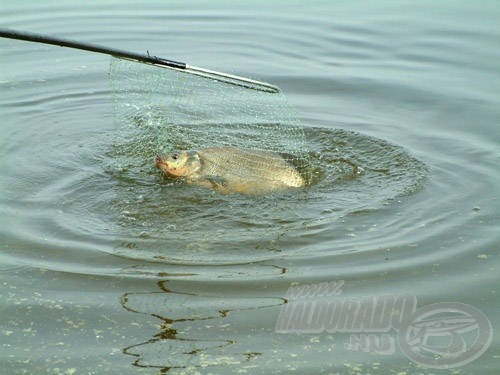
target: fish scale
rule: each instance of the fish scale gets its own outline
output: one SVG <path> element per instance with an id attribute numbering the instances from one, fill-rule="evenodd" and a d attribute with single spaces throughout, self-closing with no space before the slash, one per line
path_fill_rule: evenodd
<path id="1" fill-rule="evenodd" d="M 244 150 L 235 148 L 210 148 L 198 151 L 198 152 L 204 163 L 209 165 L 207 174 L 211 174 L 221 176 L 236 176 L 245 179 L 260 180 L 264 179 L 272 181 L 289 180 L 293 181 L 295 185 L 301 178 L 298 173 L 281 155 L 269 152 Z"/>

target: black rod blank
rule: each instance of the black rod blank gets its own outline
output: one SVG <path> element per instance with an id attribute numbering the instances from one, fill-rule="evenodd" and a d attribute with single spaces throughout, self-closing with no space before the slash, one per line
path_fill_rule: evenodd
<path id="1" fill-rule="evenodd" d="M 0 37 L 27 41 L 77 49 L 110 55 L 114 57 L 129 59 L 146 63 L 165 66 L 178 69 L 186 69 L 186 63 L 160 58 L 155 56 L 145 55 L 105 47 L 91 44 L 84 43 L 58 38 L 36 34 L 16 31 L 12 30 L 0 29 Z"/>
<path id="2" fill-rule="evenodd" d="M 155 56 L 134 53 L 116 49 L 54 37 L 6 29 L 0 29 L 0 37 L 53 45 L 83 50 L 98 53 L 106 54 L 118 58 L 131 60 L 162 67 L 169 68 L 226 83 L 233 85 L 270 93 L 279 93 L 281 89 L 271 84 L 239 76 L 205 69 L 189 65 L 185 63 L 166 59 Z"/>

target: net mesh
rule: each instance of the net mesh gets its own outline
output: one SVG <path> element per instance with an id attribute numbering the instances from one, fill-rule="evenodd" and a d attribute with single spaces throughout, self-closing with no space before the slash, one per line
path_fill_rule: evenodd
<path id="1" fill-rule="evenodd" d="M 229 84 L 179 71 L 113 58 L 111 62 L 110 79 L 115 101 L 115 119 L 133 142 L 129 142 L 129 151 L 132 155 L 150 158 L 158 154 L 167 154 L 177 150 L 197 150 L 209 147 L 235 147 L 250 150 L 258 150 L 289 154 L 298 160 L 303 160 L 307 152 L 304 132 L 295 112 L 290 106 L 282 93 L 270 93 Z"/>

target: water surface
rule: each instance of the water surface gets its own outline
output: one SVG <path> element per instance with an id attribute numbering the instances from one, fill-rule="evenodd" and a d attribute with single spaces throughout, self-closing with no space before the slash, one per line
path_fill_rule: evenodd
<path id="1" fill-rule="evenodd" d="M 391 355 L 346 351 L 349 334 L 276 334 L 275 326 L 289 286 L 343 280 L 343 297 L 408 293 L 416 295 L 419 308 L 436 302 L 462 302 L 478 308 L 490 319 L 494 333 L 492 345 L 479 359 L 454 371 L 465 374 L 496 373 L 500 344 L 496 334 L 498 323 L 498 218 L 500 88 L 498 6 L 493 2 L 477 4 L 456 1 L 404 3 L 386 2 L 371 3 L 351 2 L 303 4 L 298 2 L 248 3 L 151 2 L 140 7 L 130 2 L 40 4 L 36 1 L 2 5 L 1 27 L 46 33 L 179 60 L 199 66 L 256 78 L 278 85 L 284 92 L 278 112 L 260 112 L 257 125 L 270 118 L 304 131 L 287 133 L 292 141 L 279 146 L 306 153 L 321 170 L 307 189 L 260 197 L 228 196 L 166 180 L 154 169 L 154 156 L 166 132 L 162 119 L 188 118 L 207 138 L 192 138 L 192 147 L 217 138 L 235 124 L 248 123 L 251 112 L 218 110 L 202 105 L 200 91 L 170 100 L 168 109 L 157 107 L 161 85 L 119 92 L 125 82 L 113 76 L 113 63 L 105 56 L 11 40 L 0 40 L 0 103 L 1 113 L 0 180 L 1 362 L 5 374 L 40 373 L 132 373 L 287 373 L 441 373 L 414 364 L 398 349 Z M 256 103 L 256 95 L 226 96 L 225 101 Z M 212 125 L 223 116 L 228 124 Z M 132 109 L 124 116 L 123 104 Z"/>

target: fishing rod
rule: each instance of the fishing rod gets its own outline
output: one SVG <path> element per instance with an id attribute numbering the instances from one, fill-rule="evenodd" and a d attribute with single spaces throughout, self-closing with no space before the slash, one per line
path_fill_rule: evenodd
<path id="1" fill-rule="evenodd" d="M 151 65 L 175 70 L 230 84 L 255 90 L 273 93 L 279 93 L 280 89 L 278 87 L 268 83 L 255 80 L 248 78 L 189 65 L 183 62 L 174 61 L 155 56 L 140 54 L 106 47 L 38 34 L 17 31 L 5 29 L 0 29 L 0 37 L 59 46 L 82 50 L 109 55 L 116 58 L 130 60 Z"/>

